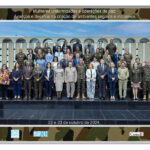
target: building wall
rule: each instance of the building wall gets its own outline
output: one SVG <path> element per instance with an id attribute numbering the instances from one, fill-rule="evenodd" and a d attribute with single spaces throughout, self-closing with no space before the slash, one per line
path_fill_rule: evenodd
<path id="1" fill-rule="evenodd" d="M 108 43 L 109 43 L 110 39 L 114 39 L 116 45 L 122 54 L 124 53 L 124 49 L 127 48 L 129 48 L 130 52 L 132 53 L 134 58 L 133 61 L 138 55 L 140 58 L 142 63 L 143 61 L 143 64 L 145 60 L 148 59 L 150 60 L 150 37 L 121 37 L 107 36 L 103 36 L 101 37 L 79 37 L 63 38 L 57 37 L 53 38 L 49 37 L 7 37 L 0 37 L 0 68 L 3 63 L 6 63 L 10 69 L 12 69 L 14 65 L 15 61 L 15 56 L 17 52 L 18 54 L 19 49 L 22 48 L 24 53 L 28 54 L 28 48 L 32 48 L 33 50 L 36 46 L 36 43 L 34 39 L 37 39 L 40 43 L 41 41 L 41 47 L 43 47 L 46 40 L 51 40 L 51 42 L 49 44 L 51 48 L 52 48 L 55 43 L 57 41 L 62 45 L 64 39 L 68 41 L 68 42 L 72 47 L 73 43 L 71 43 L 72 40 L 78 38 L 83 46 L 86 45 L 86 40 L 89 39 L 93 40 L 95 49 L 95 51 L 101 39 L 105 39 L 106 42 L 103 42 L 102 45 L 105 48 Z M 17 40 L 24 40 L 25 43 L 21 43 Z M 144 39 L 143 40 L 143 41 L 140 40 Z"/>

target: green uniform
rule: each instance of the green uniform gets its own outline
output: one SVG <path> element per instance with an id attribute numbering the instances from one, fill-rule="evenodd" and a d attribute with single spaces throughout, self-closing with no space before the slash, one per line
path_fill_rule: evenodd
<path id="1" fill-rule="evenodd" d="M 150 66 L 145 66 L 147 65 L 143 66 L 142 70 L 143 74 L 143 94 L 146 95 L 146 91 L 148 87 L 148 94 L 150 94 Z"/>
<path id="2" fill-rule="evenodd" d="M 140 70 L 141 72 L 142 70 L 142 63 L 137 63 L 138 67 Z"/>
<path id="3" fill-rule="evenodd" d="M 110 51 L 109 52 L 109 56 L 110 54 L 111 56 L 115 53 L 117 48 L 115 44 L 111 43 L 109 43 L 108 45 L 107 43 L 106 50 Z"/>
<path id="4" fill-rule="evenodd" d="M 24 61 L 28 58 L 27 57 L 24 53 L 17 53 L 15 58 L 20 67 L 20 69 L 23 69 L 24 65 Z"/>
<path id="5" fill-rule="evenodd" d="M 97 48 L 101 51 L 98 52 L 101 53 L 102 58 L 105 52 L 104 48 L 100 47 L 102 48 Z"/>
<path id="6" fill-rule="evenodd" d="M 98 52 L 100 53 L 96 53 L 92 56 L 92 60 L 95 56 L 97 60 L 99 62 L 101 58 L 102 60 L 103 56 L 102 53 Z"/>
<path id="7" fill-rule="evenodd" d="M 39 55 L 42 54 L 44 57 L 44 51 L 41 47 L 36 47 L 34 50 L 35 55 L 36 53 L 36 59 L 39 59 Z"/>
<path id="8" fill-rule="evenodd" d="M 84 62 L 87 68 L 88 68 L 88 66 L 91 62 L 91 55 L 89 54 L 85 54 L 84 57 Z"/>
<path id="9" fill-rule="evenodd" d="M 120 67 L 119 64 L 121 65 L 121 63 L 125 63 L 125 67 L 126 65 L 126 61 L 122 60 L 120 60 L 119 62 L 118 60 L 117 67 L 118 69 Z"/>
<path id="10" fill-rule="evenodd" d="M 132 54 L 128 53 L 124 53 L 123 56 L 124 56 L 124 60 L 125 60 L 127 64 L 127 67 L 130 71 L 131 67 L 131 63 L 133 56 L 132 58 Z"/>
<path id="11" fill-rule="evenodd" d="M 76 66 L 77 72 L 77 90 L 79 94 L 80 92 L 81 85 L 82 85 L 82 89 L 81 90 L 83 95 L 85 91 L 85 87 L 86 73 L 86 68 L 85 64 L 81 64 L 83 65 L 79 64 Z"/>
<path id="12" fill-rule="evenodd" d="M 42 79 L 43 77 L 43 71 L 40 67 L 39 69 L 34 69 L 33 72 L 34 86 L 35 97 L 41 99 L 42 95 L 43 83 Z M 39 79 L 39 81 L 35 81 L 38 79 Z"/>
<path id="13" fill-rule="evenodd" d="M 118 81 L 119 85 L 119 94 L 120 98 L 126 98 L 127 90 L 127 85 L 129 74 L 128 68 L 124 67 L 126 68 L 121 68 L 121 66 L 118 70 L 118 75 L 119 83 Z M 120 80 L 123 78 L 124 78 L 124 80 Z"/>
<path id="14" fill-rule="evenodd" d="M 45 56 L 48 52 L 48 49 L 52 49 L 49 47 L 44 47 L 43 50 Z"/>
<path id="15" fill-rule="evenodd" d="M 105 62 L 105 63 L 109 69 L 111 63 L 113 63 L 113 61 L 111 60 L 106 59 Z"/>

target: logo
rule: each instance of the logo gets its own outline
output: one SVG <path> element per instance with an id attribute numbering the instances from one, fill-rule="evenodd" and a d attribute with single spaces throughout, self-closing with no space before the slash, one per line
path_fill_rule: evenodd
<path id="1" fill-rule="evenodd" d="M 19 138 L 20 134 L 20 131 L 18 130 L 11 130 L 11 138 Z"/>
<path id="2" fill-rule="evenodd" d="M 129 136 L 136 136 L 137 137 L 144 136 L 144 132 L 129 132 Z"/>
<path id="3" fill-rule="evenodd" d="M 48 137 L 48 131 L 34 131 L 33 133 L 33 137 Z"/>

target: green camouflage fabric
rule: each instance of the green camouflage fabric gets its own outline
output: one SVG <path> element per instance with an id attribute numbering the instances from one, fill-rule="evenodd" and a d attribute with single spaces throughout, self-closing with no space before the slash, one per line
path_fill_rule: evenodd
<path id="1" fill-rule="evenodd" d="M 69 8 L 65 7 L 67 8 L 0 8 L 0 19 L 3 20 L 149 20 L 150 18 L 150 8 Z"/>
<path id="2" fill-rule="evenodd" d="M 138 127 L 135 126 L 131 127 L 0 127 L 0 141 L 14 141 L 12 142 L 19 141 L 32 141 L 37 142 L 35 141 L 51 142 L 58 141 L 56 142 L 63 141 L 75 141 L 79 142 L 80 141 L 87 142 L 92 141 L 107 142 L 107 141 L 111 142 L 122 141 L 122 142 L 129 141 L 133 142 L 134 141 L 150 141 L 150 136 L 149 131 L 150 133 L 150 127 Z M 48 131 L 48 137 L 34 137 L 33 134 L 34 131 Z M 17 138 L 11 138 L 11 130 L 16 130 L 14 129 L 20 130 L 20 136 L 17 140 Z M 130 132 L 143 132 L 144 134 L 144 136 L 130 136 Z"/>

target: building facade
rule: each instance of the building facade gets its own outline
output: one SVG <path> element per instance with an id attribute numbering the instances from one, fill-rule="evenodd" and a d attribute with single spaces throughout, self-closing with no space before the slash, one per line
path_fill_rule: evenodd
<path id="1" fill-rule="evenodd" d="M 18 37 L 0 37 L 0 68 L 2 64 L 6 63 L 10 70 L 13 68 L 15 61 L 15 57 L 16 53 L 18 53 L 20 48 L 22 48 L 24 53 L 26 54 L 28 53 L 28 49 L 30 48 L 34 49 L 36 47 L 36 43 L 39 42 L 41 43 L 41 47 L 45 47 L 44 46 L 45 43 L 49 43 L 50 47 L 52 48 L 56 41 L 57 43 L 58 41 L 61 46 L 66 39 L 71 46 L 75 43 L 76 39 L 79 39 L 82 46 L 86 45 L 87 41 L 87 40 L 91 40 L 91 41 L 94 46 L 95 49 L 95 51 L 98 46 L 99 43 L 102 43 L 102 47 L 104 47 L 104 49 L 109 42 L 111 38 L 112 39 L 113 39 L 115 44 L 122 54 L 124 53 L 124 49 L 129 47 L 129 51 L 133 54 L 133 61 L 137 56 L 140 57 L 142 63 L 144 64 L 145 60 L 148 59 L 150 60 L 150 37 L 118 37 L 112 36 L 92 37 L 62 37 L 64 38 L 56 37 L 20 37 L 16 36 Z"/>

